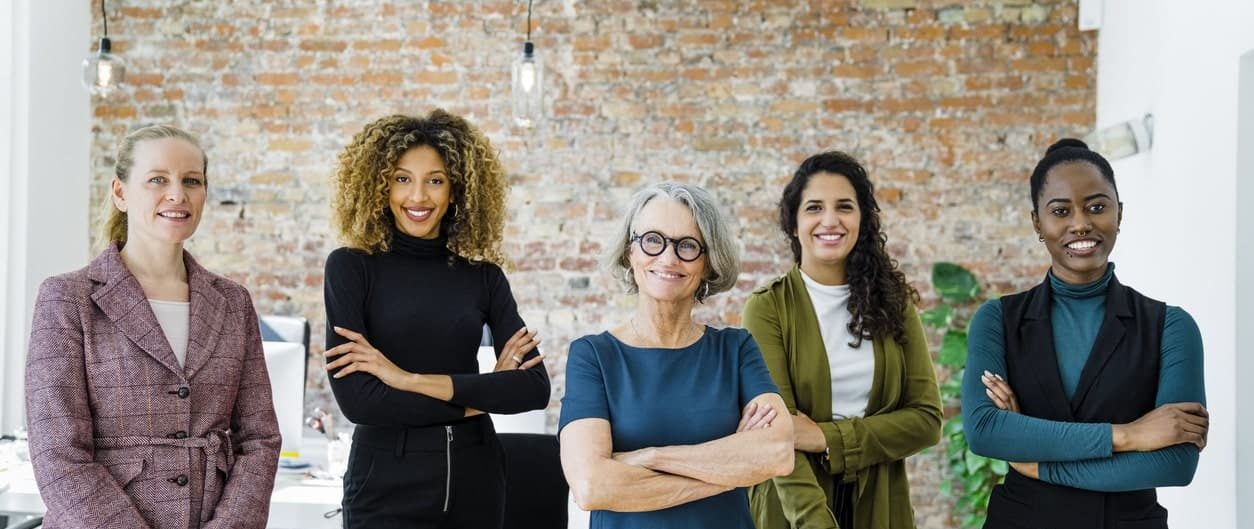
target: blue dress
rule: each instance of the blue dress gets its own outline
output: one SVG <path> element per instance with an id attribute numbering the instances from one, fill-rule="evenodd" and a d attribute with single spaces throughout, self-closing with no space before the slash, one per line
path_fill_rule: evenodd
<path id="1" fill-rule="evenodd" d="M 697 444 L 732 435 L 736 430 L 743 407 L 763 393 L 777 393 L 758 347 L 747 331 L 738 328 L 708 329 L 695 344 L 680 349 L 642 348 L 626 345 L 607 332 L 578 338 L 570 347 L 566 372 L 566 390 L 562 403 L 559 430 L 574 421 L 586 418 L 603 418 L 611 423 L 613 452 L 625 452 L 647 447 Z M 628 513 L 592 511 L 590 529 L 683 528 L 753 529 L 746 489 L 741 488 L 704 499 L 656 511 Z"/>

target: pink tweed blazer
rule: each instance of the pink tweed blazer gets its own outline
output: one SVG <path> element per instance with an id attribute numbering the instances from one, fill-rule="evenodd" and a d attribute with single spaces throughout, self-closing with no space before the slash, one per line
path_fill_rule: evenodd
<path id="1" fill-rule="evenodd" d="M 188 253 L 184 253 L 190 288 L 189 340 L 185 366 L 180 367 L 136 278 L 125 268 L 115 243 L 83 269 L 47 279 L 41 286 L 35 310 L 26 369 L 26 399 L 31 458 L 40 493 L 47 508 L 44 529 L 228 529 L 265 528 L 280 444 L 280 440 L 255 311 L 246 288 L 202 268 Z"/>

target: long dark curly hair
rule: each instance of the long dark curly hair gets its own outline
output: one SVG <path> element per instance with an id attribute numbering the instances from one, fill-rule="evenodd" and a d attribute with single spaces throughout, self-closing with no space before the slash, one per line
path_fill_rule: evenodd
<path id="1" fill-rule="evenodd" d="M 779 205 L 780 227 L 789 240 L 795 263 L 800 265 L 802 257 L 802 246 L 796 234 L 798 213 L 803 191 L 811 178 L 818 173 L 838 174 L 848 179 L 855 191 L 861 217 L 858 238 L 846 262 L 846 276 L 850 289 L 848 308 L 852 316 L 848 328 L 855 338 L 852 347 L 859 347 L 865 337 L 871 339 L 889 337 L 902 344 L 906 341 L 905 324 L 903 317 L 908 305 L 919 300 L 919 293 L 910 285 L 894 260 L 885 251 L 887 236 L 881 231 L 880 210 L 874 194 L 874 188 L 864 167 L 850 155 L 836 151 L 829 151 L 809 157 L 801 164 L 784 190 Z"/>
<path id="2" fill-rule="evenodd" d="M 473 261 L 486 261 L 501 265 L 506 263 L 501 247 L 508 182 L 495 151 L 487 137 L 461 117 L 437 109 L 425 116 L 389 115 L 366 125 L 339 154 L 339 164 L 333 182 L 333 224 L 348 246 L 372 253 L 387 251 L 390 246 L 393 220 L 388 208 L 389 180 L 399 160 L 407 150 L 420 146 L 430 146 L 437 151 L 446 167 L 452 186 L 451 208 L 441 223 L 441 232 L 448 237 L 448 248 L 454 254 Z"/>

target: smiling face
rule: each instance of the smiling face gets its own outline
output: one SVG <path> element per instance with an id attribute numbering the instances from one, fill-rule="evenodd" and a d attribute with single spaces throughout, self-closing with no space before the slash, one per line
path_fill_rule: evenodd
<path id="1" fill-rule="evenodd" d="M 177 138 L 164 138 L 137 142 L 133 152 L 133 164 L 125 181 L 115 178 L 111 181 L 111 195 L 115 205 L 127 215 L 127 241 L 143 244 L 154 242 L 179 244 L 191 237 L 199 224 L 207 194 L 207 184 L 204 172 L 205 159 L 201 150 L 190 142 Z"/>
<path id="2" fill-rule="evenodd" d="M 423 239 L 436 239 L 440 234 L 440 226 L 452 200 L 452 187 L 442 159 L 433 147 L 422 145 L 410 149 L 401 156 L 389 183 L 389 207 L 399 231 L 410 236 Z"/>
<path id="3" fill-rule="evenodd" d="M 1053 273 L 1060 279 L 1070 284 L 1083 284 L 1098 280 L 1105 273 L 1110 253 L 1114 249 L 1122 214 L 1122 207 L 1114 187 L 1093 164 L 1086 162 L 1071 162 L 1058 165 L 1049 171 L 1041 188 L 1038 209 L 1032 213 L 1033 224 L 1051 256 Z"/>
<path id="4" fill-rule="evenodd" d="M 674 243 L 666 240 L 666 248 L 657 256 L 648 255 L 640 248 L 640 241 L 630 243 L 629 264 L 641 295 L 665 302 L 692 301 L 705 275 L 708 257 L 704 254 L 693 260 L 686 262 L 678 258 Z M 638 212 L 631 228 L 634 234 L 640 235 L 650 232 L 656 232 L 669 239 L 678 240 L 688 237 L 694 238 L 702 245 L 706 244 L 694 217 L 687 206 L 667 197 L 660 196 L 651 200 Z"/>
<path id="5" fill-rule="evenodd" d="M 856 192 L 849 179 L 842 175 L 828 172 L 820 172 L 812 175 L 801 193 L 800 204 L 796 213 L 796 230 L 794 235 L 801 244 L 801 268 L 811 277 L 824 283 L 845 284 L 845 264 L 858 239 L 861 220 L 861 210 L 858 204 Z"/>

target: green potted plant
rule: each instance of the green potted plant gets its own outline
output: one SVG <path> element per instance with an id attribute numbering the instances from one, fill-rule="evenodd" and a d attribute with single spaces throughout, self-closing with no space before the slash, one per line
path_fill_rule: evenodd
<path id="1" fill-rule="evenodd" d="M 1008 471 L 1008 462 L 978 456 L 970 450 L 965 436 L 960 405 L 962 379 L 966 362 L 968 338 L 967 331 L 970 319 L 974 312 L 988 297 L 983 294 L 974 275 L 961 265 L 947 262 L 940 262 L 933 265 L 932 284 L 940 299 L 938 305 L 920 314 L 924 324 L 944 333 L 936 361 L 948 374 L 940 386 L 941 398 L 947 414 L 943 427 L 950 478 L 941 482 L 942 493 L 957 498 L 955 513 L 961 527 L 968 529 L 982 527 L 986 518 L 989 498 L 993 487 L 1000 482 Z"/>

